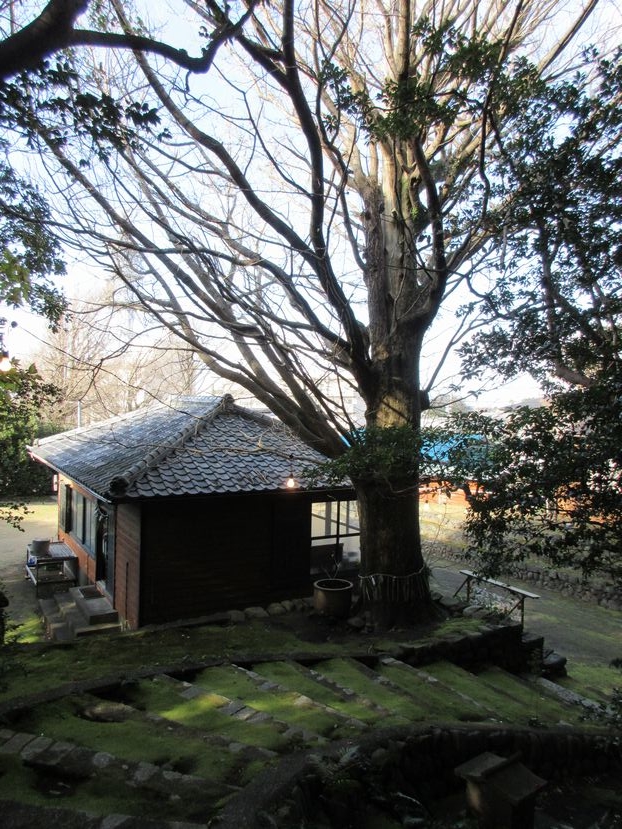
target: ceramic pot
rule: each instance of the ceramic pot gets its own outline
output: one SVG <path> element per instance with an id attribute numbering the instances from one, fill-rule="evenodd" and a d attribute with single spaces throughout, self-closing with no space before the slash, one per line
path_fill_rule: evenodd
<path id="1" fill-rule="evenodd" d="M 349 616 L 352 598 L 353 588 L 353 583 L 345 579 L 335 578 L 325 578 L 316 581 L 314 584 L 314 606 L 317 612 L 321 614 L 337 618 L 346 618 Z"/>

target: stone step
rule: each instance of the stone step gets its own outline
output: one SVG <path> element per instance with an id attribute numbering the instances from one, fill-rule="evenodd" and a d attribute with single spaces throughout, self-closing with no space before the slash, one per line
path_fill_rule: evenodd
<path id="1" fill-rule="evenodd" d="M 101 595 L 95 586 L 89 586 L 56 593 L 52 597 L 39 600 L 39 606 L 45 621 L 46 630 L 49 638 L 55 641 L 73 641 L 77 638 L 97 634 L 121 632 L 122 626 L 117 611 L 113 609 L 109 601 Z"/>
<path id="2" fill-rule="evenodd" d="M 381 658 L 381 664 L 390 669 L 396 669 L 403 675 L 407 682 L 403 684 L 398 681 L 400 687 L 409 686 L 409 692 L 420 700 L 424 697 L 430 699 L 431 692 L 433 704 L 439 706 L 446 705 L 448 709 L 463 705 L 464 709 L 458 717 L 462 721 L 466 716 L 470 721 L 495 720 L 495 712 L 486 706 L 474 695 L 458 689 L 450 683 L 445 682 L 426 670 L 426 667 L 415 667 L 389 656 Z M 464 675 L 468 675 L 468 671 L 464 671 Z"/>
<path id="3" fill-rule="evenodd" d="M 71 629 L 75 637 L 78 638 L 96 635 L 118 633 L 122 631 L 124 626 L 119 622 L 114 623 L 94 623 L 87 625 L 71 625 Z"/>
<path id="4" fill-rule="evenodd" d="M 509 674 L 498 666 L 491 666 L 477 675 L 478 680 L 489 687 L 500 696 L 504 695 L 528 707 L 534 719 L 542 719 L 548 724 L 556 723 L 555 717 L 559 717 L 559 721 L 566 724 L 570 721 L 579 724 L 583 718 L 581 710 L 551 691 L 552 684 L 534 683 L 526 676 Z"/>
<path id="5" fill-rule="evenodd" d="M 506 710 L 510 711 L 511 719 L 520 718 L 528 718 L 530 714 L 530 707 L 525 705 L 524 700 L 511 693 L 511 690 L 502 691 L 494 688 L 484 678 L 485 670 L 477 674 L 471 672 L 450 662 L 438 662 L 427 665 L 422 669 L 422 673 L 427 673 L 438 682 L 447 687 L 453 688 L 458 684 L 462 689 L 461 694 L 467 694 L 472 699 L 476 697 L 479 704 L 484 706 L 489 710 L 494 711 L 502 702 Z M 505 674 L 509 680 L 509 689 L 513 687 L 516 676 Z M 498 711 L 494 717 L 498 720 Z"/>
<path id="6" fill-rule="evenodd" d="M 263 718 L 268 717 L 287 725 L 286 736 L 294 735 L 301 736 L 305 742 L 325 742 L 327 735 L 333 735 L 336 725 L 348 728 L 352 727 L 346 718 L 338 718 L 337 712 L 332 712 L 306 695 L 293 691 L 279 688 L 277 684 L 269 681 L 264 677 L 257 677 L 253 672 L 233 663 L 226 666 L 216 666 L 207 668 L 194 678 L 194 684 L 198 687 L 210 692 L 221 687 L 230 688 L 227 692 L 232 698 L 233 705 L 242 705 L 250 708 Z M 237 717 L 245 717 L 242 710 Z"/>
<path id="7" fill-rule="evenodd" d="M 39 606 L 44 622 L 47 637 L 52 640 L 59 642 L 66 642 L 73 641 L 75 637 L 64 616 L 61 612 L 54 598 L 39 599 Z"/>
<path id="8" fill-rule="evenodd" d="M 333 682 L 338 682 L 345 693 L 354 694 L 358 702 L 372 706 L 373 710 L 386 712 L 384 716 L 393 725 L 405 724 L 418 715 L 423 716 L 417 700 L 406 692 L 355 657 L 338 657 L 323 661 L 314 668 Z"/>
<path id="9" fill-rule="evenodd" d="M 312 668 L 304 668 L 315 681 L 337 694 L 346 701 L 352 701 L 361 706 L 368 709 L 380 717 L 386 717 L 391 715 L 392 713 L 388 708 L 369 698 L 356 692 L 334 679 L 326 676 L 321 671 L 321 663 L 318 669 Z"/>
<path id="10" fill-rule="evenodd" d="M 64 592 L 55 593 L 54 600 L 59 612 L 63 615 L 65 615 L 76 609 L 76 605 L 75 601 L 68 591 Z"/>
<path id="11" fill-rule="evenodd" d="M 100 777 L 107 769 L 114 773 L 115 779 L 122 778 L 131 790 L 142 790 L 145 794 L 165 797 L 199 799 L 204 802 L 206 797 L 218 799 L 229 795 L 238 788 L 166 769 L 151 763 L 123 759 L 107 752 L 88 749 L 70 742 L 58 740 L 3 728 L 0 732 L 0 754 L 19 756 L 29 767 L 77 778 Z"/>
<path id="12" fill-rule="evenodd" d="M 118 613 L 112 606 L 109 600 L 98 591 L 96 586 L 88 586 L 71 588 L 68 592 L 77 607 L 84 617 L 88 625 L 118 623 L 119 619 Z"/>
<path id="13" fill-rule="evenodd" d="M 46 629 L 48 638 L 56 642 L 72 642 L 75 640 L 75 636 L 69 625 L 63 620 L 48 620 L 46 623 Z"/>
<path id="14" fill-rule="evenodd" d="M 245 674 L 262 691 L 269 693 L 297 693 L 298 697 L 294 703 L 295 706 L 311 707 L 328 714 L 328 715 L 344 724 L 355 728 L 361 730 L 367 727 L 365 723 L 360 720 L 347 716 L 335 708 L 308 696 L 296 690 L 271 680 L 258 672 L 239 665 L 234 665 L 237 669 Z"/>
<path id="15" fill-rule="evenodd" d="M 139 733 L 147 729 L 150 739 L 160 740 L 176 754 L 175 744 L 184 756 L 195 756 L 199 752 L 209 755 L 214 762 L 213 772 L 208 775 L 214 785 L 237 789 L 238 785 L 237 773 L 233 770 L 240 764 L 252 764 L 260 770 L 278 758 L 277 752 L 260 745 L 243 742 L 243 739 L 226 732 L 207 730 L 200 726 L 196 727 L 186 721 L 177 720 L 152 711 L 143 710 L 130 703 L 118 700 L 118 690 L 109 689 L 102 694 L 85 694 L 75 700 L 74 715 L 81 720 L 103 725 L 104 730 L 109 724 L 114 730 L 118 723 L 132 723 L 127 729 Z M 84 738 L 87 745 L 93 748 L 93 733 L 89 726 Z M 235 758 L 235 762 L 225 759 L 226 754 Z M 95 736 L 98 728 L 96 724 Z"/>
<path id="16" fill-rule="evenodd" d="M 305 693 L 320 702 L 331 710 L 335 710 L 359 728 L 366 728 L 390 715 L 389 711 L 365 698 L 360 698 L 353 691 L 322 675 L 319 669 L 317 671 L 293 660 L 262 663 L 258 668 L 262 675 L 279 682 L 285 688 Z M 285 674 L 281 670 L 284 666 L 287 670 Z"/>
<path id="17" fill-rule="evenodd" d="M 246 722 L 250 725 L 261 724 L 268 724 L 288 739 L 297 735 L 308 741 L 315 743 L 324 742 L 323 738 L 319 735 L 302 729 L 292 728 L 290 724 L 249 705 L 243 699 L 231 698 L 226 696 L 217 691 L 213 691 L 201 686 L 163 674 L 158 677 L 158 681 L 167 683 L 185 700 L 193 700 L 201 698 L 210 699 L 220 714 Z"/>
<path id="18" fill-rule="evenodd" d="M 601 715 L 605 715 L 614 716 L 614 712 L 611 706 L 607 703 L 594 700 L 560 685 L 544 677 L 530 676 L 523 676 L 522 679 L 542 689 L 548 694 L 555 697 L 560 700 L 563 704 L 575 707 L 581 707 L 592 716 Z"/>

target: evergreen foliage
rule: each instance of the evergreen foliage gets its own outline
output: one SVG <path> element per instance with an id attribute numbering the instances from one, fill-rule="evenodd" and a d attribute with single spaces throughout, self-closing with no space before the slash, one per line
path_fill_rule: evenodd
<path id="1" fill-rule="evenodd" d="M 26 447 L 33 442 L 37 434 L 39 413 L 42 407 L 53 399 L 56 392 L 55 388 L 41 379 L 33 365 L 25 370 L 14 368 L 9 372 L 0 375 L 0 520 L 4 520 L 19 529 L 21 520 L 26 512 L 25 504 L 19 499 L 28 496 L 51 493 L 51 472 L 29 459 Z"/>

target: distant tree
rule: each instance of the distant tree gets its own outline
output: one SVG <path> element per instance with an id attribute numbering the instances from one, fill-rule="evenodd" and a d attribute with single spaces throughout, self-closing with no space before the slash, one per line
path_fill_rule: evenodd
<path id="1" fill-rule="evenodd" d="M 453 423 L 460 434 L 478 438 L 469 445 L 464 441 L 452 450 L 449 465 L 454 483 L 466 486 L 470 504 L 466 522 L 466 532 L 469 543 L 467 555 L 475 561 L 478 570 L 487 575 L 498 575 L 527 559 L 545 559 L 553 566 L 571 566 L 586 576 L 595 573 L 606 575 L 615 583 L 622 584 L 622 465 L 620 451 L 622 436 L 622 399 L 620 386 L 600 385 L 554 394 L 548 405 L 536 408 L 522 407 L 512 411 L 504 421 L 472 414 Z"/>
<path id="2" fill-rule="evenodd" d="M 72 303 L 55 332 L 51 332 L 34 358 L 41 375 L 59 390 L 59 400 L 41 410 L 42 419 L 56 431 L 90 423 L 133 410 L 145 402 L 194 392 L 197 378 L 197 363 L 191 350 L 141 311 L 127 306 L 118 292 L 105 291 L 90 299 Z"/>
<path id="3" fill-rule="evenodd" d="M 47 471 L 41 472 L 28 456 L 26 447 L 33 442 L 37 434 L 40 412 L 44 405 L 56 396 L 56 388 L 42 380 L 32 365 L 26 371 L 15 368 L 6 373 L 0 373 L 0 519 L 19 529 L 27 508 L 23 501 L 24 496 L 51 493 L 51 478 Z"/>

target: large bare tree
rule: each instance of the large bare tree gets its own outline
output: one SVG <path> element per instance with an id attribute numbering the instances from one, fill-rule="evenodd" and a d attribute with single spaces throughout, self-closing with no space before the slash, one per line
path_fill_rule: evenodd
<path id="1" fill-rule="evenodd" d="M 194 32 L 228 36 L 211 54 L 209 75 L 194 75 L 144 52 L 83 62 L 77 95 L 97 86 L 116 99 L 159 106 L 161 122 L 142 135 L 124 133 L 114 149 L 93 151 L 92 132 L 77 137 L 32 113 L 45 162 L 62 205 L 64 237 L 113 270 L 146 310 L 188 344 L 217 375 L 248 390 L 307 443 L 334 458 L 345 453 L 346 440 L 370 444 L 348 468 L 360 503 L 363 593 L 382 623 L 429 610 L 429 594 L 419 535 L 416 446 L 428 393 L 420 379 L 420 358 L 425 337 L 445 298 L 492 254 L 491 233 L 498 232 L 499 198 L 487 165 L 509 116 L 548 73 L 559 72 L 574 36 L 597 4 L 590 0 L 567 29 L 550 37 L 558 0 L 425 0 L 320 0 L 257 5 L 242 28 L 236 25 L 246 11 L 212 0 L 186 0 Z M 353 389 L 363 402 L 365 432 L 359 432 L 344 401 Z M 135 31 L 121 1 L 113 0 L 118 27 L 127 34 Z"/>

